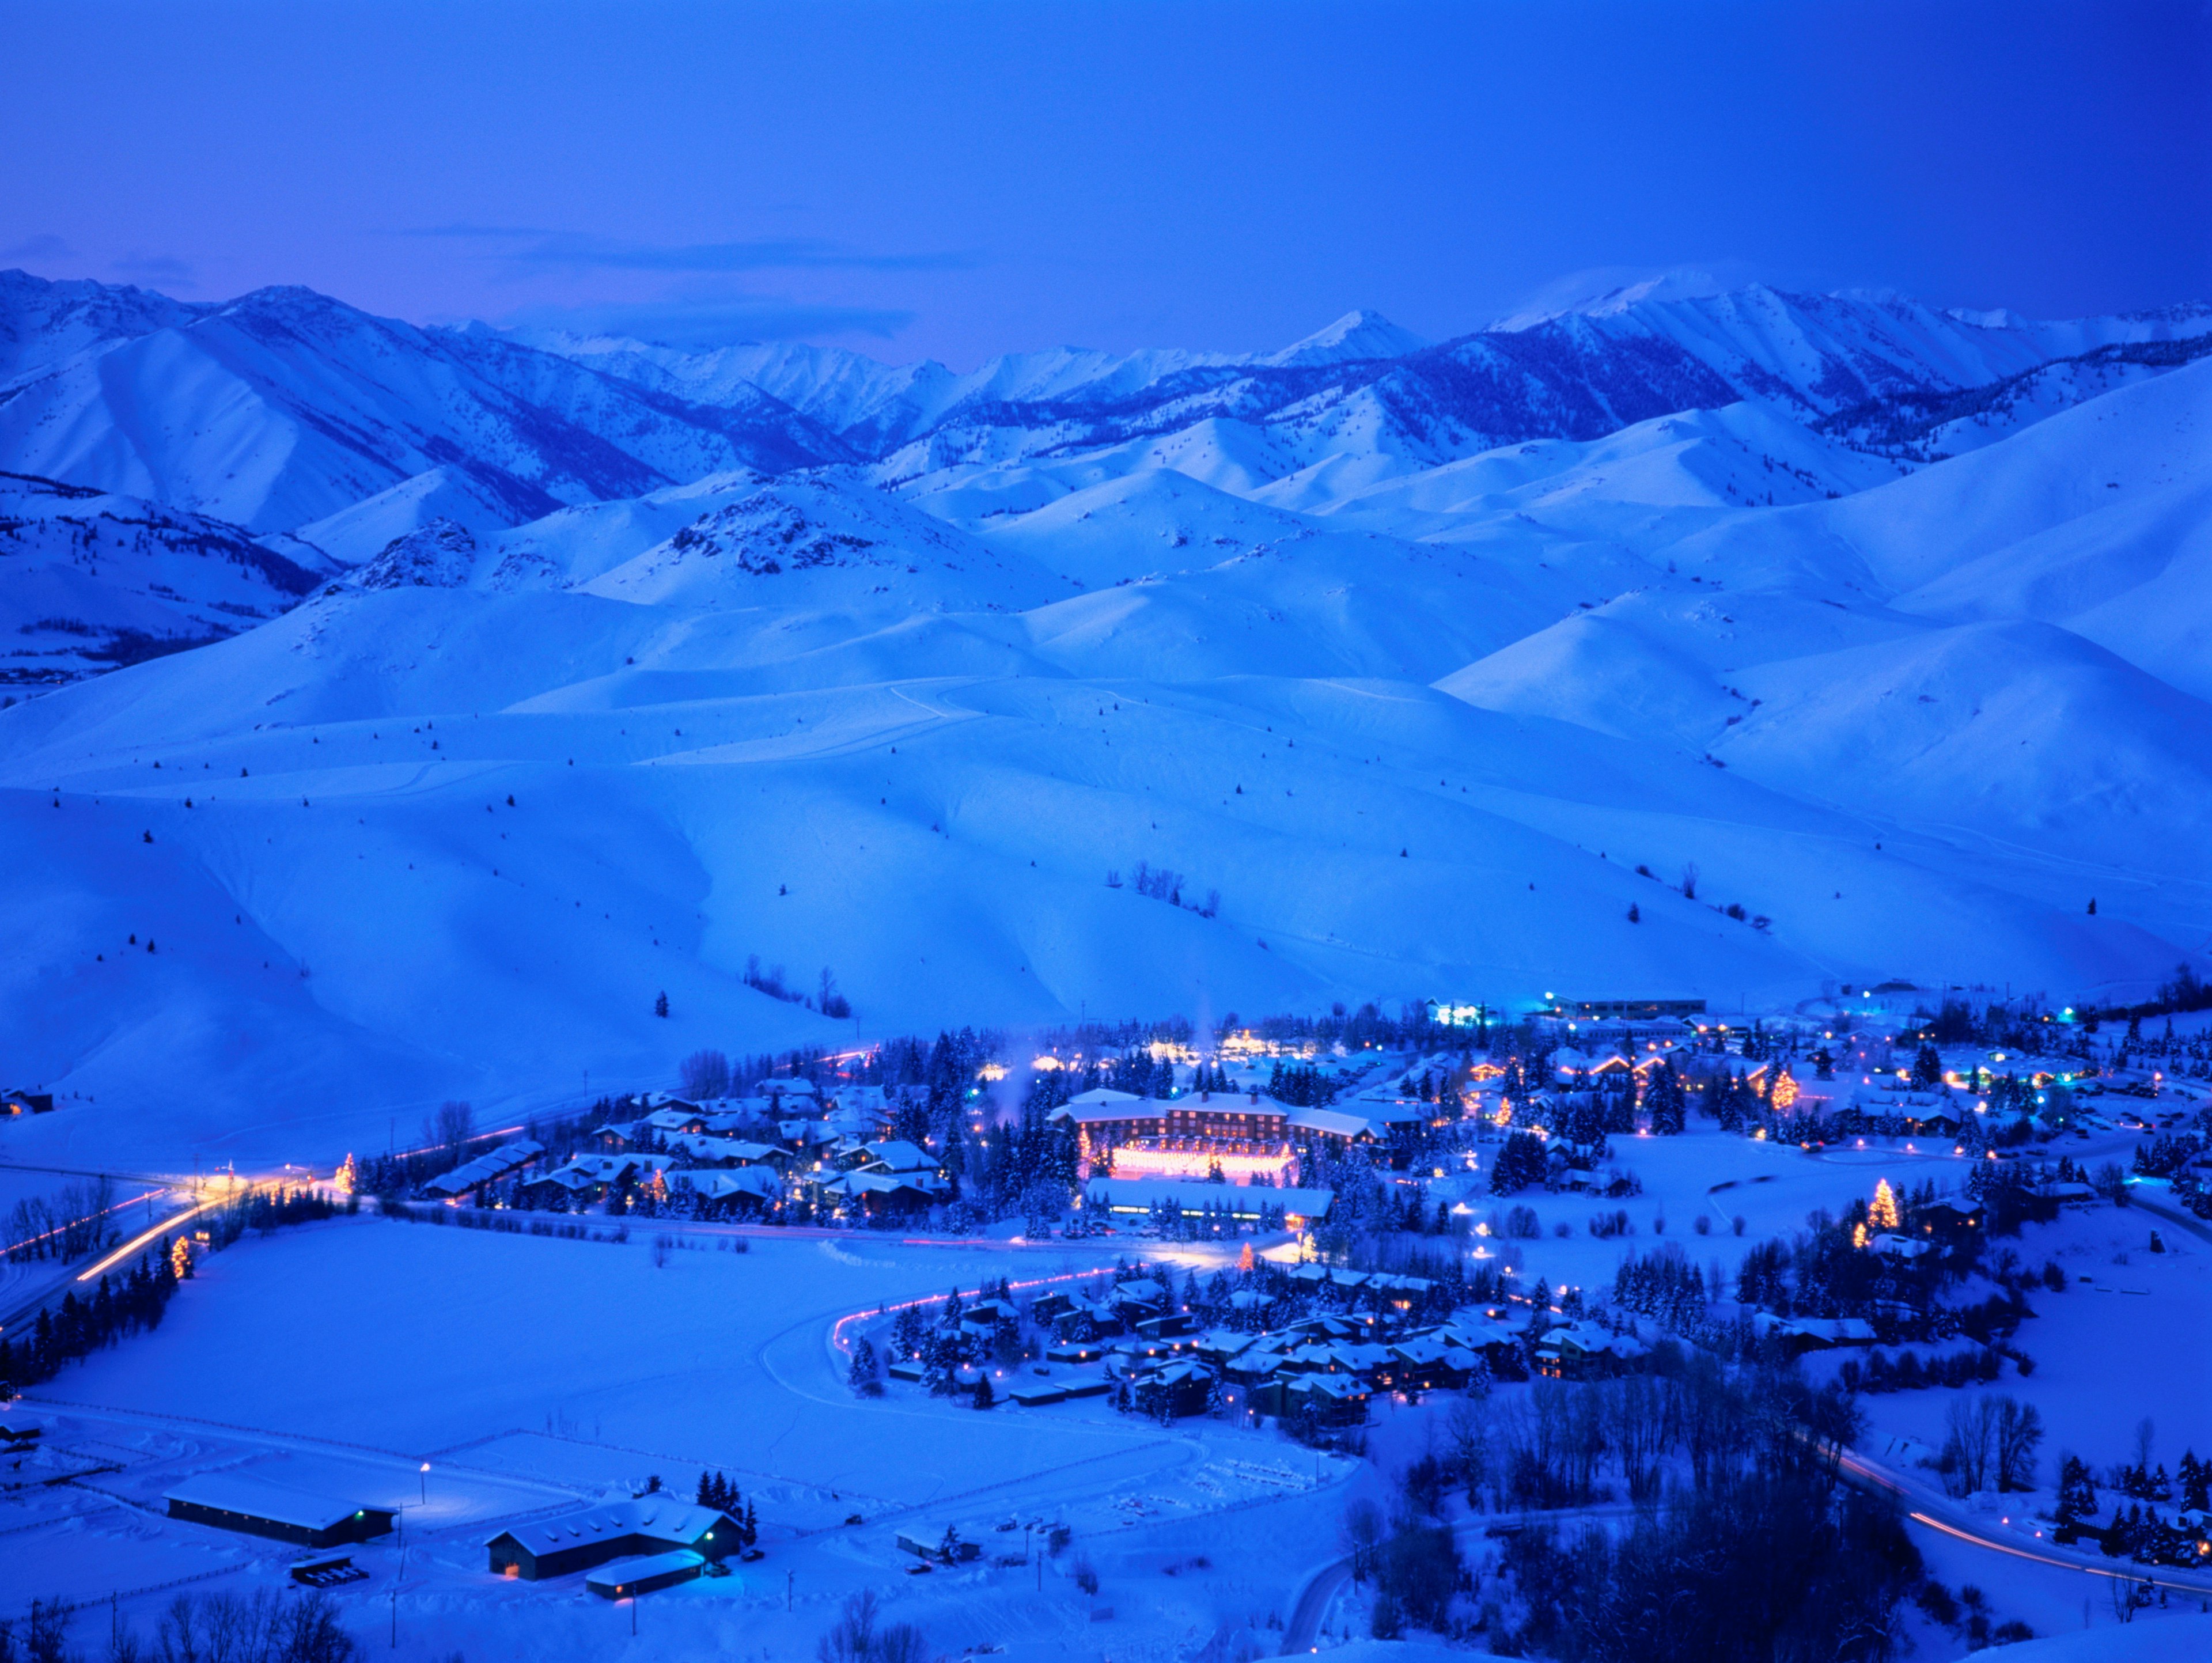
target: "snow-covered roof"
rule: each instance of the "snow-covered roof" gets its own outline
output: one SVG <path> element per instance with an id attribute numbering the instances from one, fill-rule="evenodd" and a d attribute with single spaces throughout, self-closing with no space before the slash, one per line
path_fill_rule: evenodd
<path id="1" fill-rule="evenodd" d="M 365 1510 L 391 1513 L 389 1508 L 367 1509 L 356 1500 L 316 1492 L 248 1472 L 217 1472 L 190 1477 L 163 1493 L 163 1500 L 270 1520 L 312 1532 L 331 1529 Z"/>
<path id="2" fill-rule="evenodd" d="M 687 1549 L 676 1549 L 659 1553 L 630 1557 L 611 1561 L 587 1574 L 585 1586 L 596 1592 L 602 1589 L 615 1590 L 668 1573 L 695 1569 L 707 1563 L 701 1554 Z"/>
<path id="3" fill-rule="evenodd" d="M 1289 1125 L 1294 1131 L 1307 1131 L 1349 1138 L 1381 1136 L 1383 1129 L 1380 1115 L 1355 1114 L 1340 1110 L 1312 1107 L 1292 1108 L 1288 1115 Z"/>
<path id="4" fill-rule="evenodd" d="M 515 1526 L 487 1541 L 486 1546 L 508 1537 L 537 1556 L 556 1551 L 585 1541 L 635 1535 L 681 1546 L 706 1539 L 711 1531 L 735 1526 L 727 1516 L 716 1509 L 686 1502 L 664 1493 L 627 1501 L 606 1503 L 543 1520 Z"/>

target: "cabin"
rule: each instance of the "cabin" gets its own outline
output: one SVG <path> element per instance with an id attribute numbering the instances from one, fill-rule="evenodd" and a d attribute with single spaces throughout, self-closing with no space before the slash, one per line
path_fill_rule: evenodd
<path id="1" fill-rule="evenodd" d="M 366 1540 L 391 1533 L 397 1509 L 369 1505 L 356 1498 L 295 1486 L 243 1471 L 209 1472 L 187 1479 L 163 1494 L 169 1517 L 315 1548 Z"/>
<path id="2" fill-rule="evenodd" d="M 720 1510 L 679 1502 L 672 1496 L 657 1493 L 629 1501 L 605 1504 L 502 1531 L 485 1543 L 492 1574 L 534 1581 L 593 1569 L 618 1559 L 685 1551 L 706 1559 L 718 1562 L 740 1543 L 739 1526 Z"/>

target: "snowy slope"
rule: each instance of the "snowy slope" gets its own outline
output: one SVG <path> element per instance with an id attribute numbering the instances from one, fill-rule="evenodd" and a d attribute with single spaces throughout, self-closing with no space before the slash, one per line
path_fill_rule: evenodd
<path id="1" fill-rule="evenodd" d="M 313 587 L 326 570 L 310 549 L 258 541 L 234 525 L 164 510 L 141 501 L 22 476 L 0 474 L 0 681 L 21 686 L 62 682 L 236 633 L 287 610 Z"/>

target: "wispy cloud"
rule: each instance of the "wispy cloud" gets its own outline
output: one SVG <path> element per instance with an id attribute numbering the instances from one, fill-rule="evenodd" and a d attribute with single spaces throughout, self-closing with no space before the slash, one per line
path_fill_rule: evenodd
<path id="1" fill-rule="evenodd" d="M 187 262 L 175 256 L 133 251 L 110 262 L 110 269 L 118 276 L 133 282 L 162 285 L 167 288 L 192 288 L 198 283 L 195 269 Z"/>
<path id="2" fill-rule="evenodd" d="M 890 340 L 914 322 L 917 314 L 908 311 L 749 297 L 738 299 L 654 301 L 526 308 L 509 318 L 509 326 L 554 330 L 580 335 L 613 335 L 678 347 L 708 347 L 761 340 L 797 340 L 854 336 Z"/>
<path id="3" fill-rule="evenodd" d="M 0 260 L 44 262 L 70 260 L 76 258 L 76 250 L 62 238 L 52 234 L 40 234 L 15 243 L 0 247 Z"/>
<path id="4" fill-rule="evenodd" d="M 404 234 L 472 244 L 485 256 L 516 273 L 635 271 L 696 275 L 723 275 L 769 270 L 831 270 L 896 272 L 969 269 L 980 263 L 980 256 L 967 252 L 874 252 L 811 239 L 772 239 L 702 243 L 652 243 L 536 228 L 463 223 L 414 229 Z"/>

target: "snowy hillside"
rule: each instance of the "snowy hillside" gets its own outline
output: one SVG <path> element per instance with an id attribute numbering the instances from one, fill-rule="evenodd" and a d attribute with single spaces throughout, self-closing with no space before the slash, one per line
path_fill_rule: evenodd
<path id="1" fill-rule="evenodd" d="M 20 475 L 0 474 L 0 683 L 34 686 L 64 682 L 232 634 L 286 610 L 314 586 L 327 568 L 314 549 L 293 540 L 257 540 L 233 525 L 165 510 L 138 500 Z"/>
<path id="2" fill-rule="evenodd" d="M 0 571 L 20 675 L 143 656 L 118 645 L 246 631 L 0 710 L 0 918 L 17 947 L 0 976 L 0 1051 L 21 1080 L 131 1102 L 149 1148 L 210 1144 L 272 1095 L 348 1136 L 398 1102 L 524 1107 L 595 1084 L 659 1084 L 676 1055 L 1096 1013 L 1204 1017 L 1439 994 L 1509 1001 L 1549 990 L 1787 1002 L 1838 980 L 1991 980 L 2074 998 L 2141 990 L 2212 940 L 2212 900 L 2193 853 L 2212 841 L 2212 616 L 2206 614 L 2212 362 L 2192 356 L 2200 312 L 2049 326 L 1873 299 L 1647 285 L 1432 348 L 1363 313 L 1274 354 L 1021 354 L 965 374 L 791 345 L 705 352 L 393 325 L 295 290 L 192 307 L 129 292 L 15 282 L 0 440 L 87 483 L 11 485 Z M 1902 453 L 1839 418 L 1875 398 L 1950 411 L 1941 460 Z M 851 998 L 844 1023 L 763 990 L 756 966 Z M 1140 861 L 1182 876 L 1182 906 L 1122 882 Z M 143 480 L 168 507 L 77 495 L 108 477 Z M 204 498 L 236 511 L 228 525 L 172 506 Z"/>

